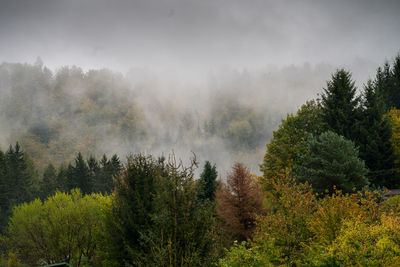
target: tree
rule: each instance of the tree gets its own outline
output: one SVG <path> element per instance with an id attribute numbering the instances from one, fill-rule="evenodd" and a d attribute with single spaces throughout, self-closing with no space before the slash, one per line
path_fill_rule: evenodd
<path id="1" fill-rule="evenodd" d="M 390 66 L 389 62 L 386 62 L 382 68 L 378 68 L 376 76 L 376 81 L 378 89 L 382 92 L 385 102 L 387 109 L 393 108 L 400 109 L 400 55 L 397 55 L 393 63 L 393 66 Z"/>
<path id="2" fill-rule="evenodd" d="M 51 195 L 55 193 L 57 189 L 57 172 L 53 164 L 49 163 L 44 172 L 40 190 L 41 194 L 41 198 L 44 199 Z"/>
<path id="3" fill-rule="evenodd" d="M 43 202 L 37 199 L 29 203 L 25 203 L 18 206 L 13 210 L 13 214 L 10 220 L 8 232 L 9 244 L 9 249 L 17 254 L 18 258 L 24 263 L 33 266 L 56 263 L 65 261 L 70 263 L 74 266 L 81 266 L 84 258 L 88 260 L 90 264 L 97 265 L 100 263 L 96 261 L 97 246 L 100 242 L 100 237 L 102 232 L 104 219 L 104 210 L 108 210 L 110 203 L 110 197 L 95 194 L 83 196 L 79 190 L 73 190 L 70 194 L 58 192 Z"/>
<path id="4" fill-rule="evenodd" d="M 230 238 L 232 240 L 244 241 L 252 237 L 252 235 L 255 225 L 255 220 L 256 214 L 260 214 L 263 209 L 263 198 L 261 194 L 259 185 L 255 178 L 250 173 L 248 169 L 240 163 L 235 163 L 232 168 L 232 172 L 228 174 L 226 183 L 221 183 L 216 193 L 217 209 L 217 213 L 223 222 L 222 226 L 225 232 Z"/>
<path id="5" fill-rule="evenodd" d="M 358 151 L 353 142 L 331 131 L 327 131 L 316 137 L 310 138 L 308 142 L 310 153 L 302 156 L 298 163 L 294 167 L 293 174 L 299 182 L 309 182 L 315 191 L 321 193 L 328 191 L 332 193 L 335 187 L 344 192 L 351 192 L 355 189 L 359 190 L 369 184 L 366 178 L 367 170 L 363 161 L 358 158 Z"/>
<path id="6" fill-rule="evenodd" d="M 81 189 L 83 194 L 88 194 L 92 192 L 92 184 L 91 177 L 89 171 L 89 169 L 81 153 L 79 152 L 75 160 L 75 166 L 70 165 L 68 166 L 67 177 L 67 182 L 68 190 L 73 190 L 71 189 L 77 188 Z"/>
<path id="7" fill-rule="evenodd" d="M 164 265 L 175 266 L 212 266 L 216 261 L 219 255 L 219 234 L 216 228 L 215 213 L 215 206 L 208 201 L 200 204 L 197 200 L 197 184 L 194 178 L 194 171 L 197 165 L 195 159 L 192 159 L 191 164 L 186 168 L 181 161 L 177 162 L 174 155 L 171 155 L 166 162 L 161 161 L 160 166 L 162 173 L 162 179 L 155 200 L 155 211 L 152 215 L 152 219 L 155 223 L 154 228 L 149 237 L 154 243 L 153 249 L 154 266 L 160 266 Z"/>
<path id="8" fill-rule="evenodd" d="M 336 71 L 332 76 L 330 81 L 327 82 L 327 87 L 322 95 L 322 114 L 323 120 L 327 125 L 328 129 L 357 143 L 358 145 L 358 132 L 360 117 L 360 113 L 359 108 L 360 98 L 356 96 L 356 88 L 350 73 L 342 69 Z"/>
<path id="9" fill-rule="evenodd" d="M 14 185 L 7 190 L 11 190 L 11 204 L 13 205 L 28 201 L 32 199 L 32 190 L 33 178 L 28 168 L 26 157 L 24 153 L 21 149 L 18 142 L 17 142 L 14 148 L 10 145 L 9 149 L 7 152 L 6 156 L 8 167 L 8 181 Z"/>
<path id="10" fill-rule="evenodd" d="M 149 256 L 152 252 L 152 240 L 146 238 L 148 234 L 153 228 L 154 223 L 151 217 L 154 212 L 154 198 L 156 194 L 156 185 L 159 181 L 161 176 L 160 169 L 157 162 L 150 156 L 139 155 L 129 156 L 127 164 L 124 169 L 115 181 L 115 196 L 112 203 L 112 208 L 110 212 L 107 216 L 106 225 L 106 234 L 107 240 L 103 249 L 103 256 L 108 266 L 115 266 L 132 265 L 136 266 L 150 264 L 151 260 Z"/>
<path id="11" fill-rule="evenodd" d="M 217 173 L 215 164 L 212 166 L 210 162 L 206 160 L 203 171 L 200 176 L 199 183 L 198 195 L 198 199 L 202 202 L 206 200 L 214 201 L 216 188 L 217 188 L 217 182 L 216 180 L 218 175 Z"/>
<path id="12" fill-rule="evenodd" d="M 267 150 L 263 162 L 261 166 L 261 170 L 264 174 L 260 181 L 264 187 L 268 182 L 267 180 L 277 178 L 286 173 L 287 169 L 291 170 L 293 166 L 298 160 L 301 155 L 308 153 L 308 148 L 307 141 L 310 136 L 322 133 L 325 126 L 322 120 L 322 110 L 319 101 L 309 101 L 299 109 L 295 115 L 287 115 L 286 119 L 283 120 L 278 130 L 274 131 L 272 140 L 267 145 Z"/>
<path id="13" fill-rule="evenodd" d="M 385 105 L 381 94 L 375 82 L 369 81 L 365 87 L 364 92 L 362 106 L 362 118 L 360 126 L 360 158 L 364 160 L 366 165 L 369 170 L 367 177 L 371 185 L 379 187 L 384 186 L 389 188 L 393 188 L 399 184 L 396 180 L 398 179 L 394 170 L 395 169 L 394 162 L 395 158 L 394 151 L 391 141 L 392 133 L 392 128 L 387 118 L 383 118 L 385 111 Z"/>

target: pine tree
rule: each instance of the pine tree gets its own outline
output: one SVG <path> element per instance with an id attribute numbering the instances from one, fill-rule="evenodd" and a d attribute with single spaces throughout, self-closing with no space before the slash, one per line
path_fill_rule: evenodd
<path id="1" fill-rule="evenodd" d="M 335 72 L 332 76 L 332 80 L 327 82 L 327 87 L 322 95 L 322 116 L 324 121 L 327 125 L 328 129 L 346 138 L 356 142 L 358 145 L 359 125 L 360 116 L 359 105 L 360 99 L 356 95 L 356 88 L 350 73 L 342 69 Z"/>
<path id="2" fill-rule="evenodd" d="M 327 131 L 316 137 L 310 138 L 308 142 L 310 153 L 303 155 L 293 169 L 293 176 L 300 182 L 309 182 L 317 193 L 330 192 L 334 192 L 335 188 L 341 190 L 346 193 L 353 192 L 353 189 L 359 190 L 368 185 L 368 181 L 366 177 L 367 171 L 365 164 L 358 156 L 358 151 L 353 142 L 331 131 Z"/>
<path id="3" fill-rule="evenodd" d="M 71 190 L 75 188 L 80 188 L 83 194 L 88 194 L 92 192 L 92 183 L 89 171 L 89 169 L 81 153 L 79 152 L 75 160 L 75 167 L 70 164 L 69 164 L 67 172 L 67 186 L 68 190 Z"/>
<path id="4" fill-rule="evenodd" d="M 44 199 L 53 194 L 57 189 L 57 172 L 53 164 L 49 163 L 44 172 L 40 190 L 42 199 Z"/>
<path id="5" fill-rule="evenodd" d="M 133 266 L 149 265 L 152 240 L 144 238 L 152 228 L 153 222 L 151 215 L 154 211 L 154 199 L 156 192 L 156 184 L 160 176 L 159 166 L 151 156 L 136 155 L 129 158 L 127 165 L 115 181 L 115 196 L 111 211 L 108 215 L 106 221 L 106 233 L 108 241 L 105 248 L 109 257 L 109 261 L 118 266 L 135 265 Z M 107 158 L 104 156 L 100 164 L 105 164 Z"/>
<path id="6" fill-rule="evenodd" d="M 97 160 L 92 156 L 90 156 L 87 161 L 87 163 L 89 174 L 89 178 L 91 185 L 91 191 L 94 192 L 98 192 L 95 188 L 96 181 L 100 179 L 100 175 L 101 169 Z"/>
<path id="7" fill-rule="evenodd" d="M 214 201 L 216 188 L 217 188 L 217 178 L 218 174 L 217 173 L 215 164 L 212 166 L 210 162 L 206 161 L 204 168 L 199 180 L 198 199 L 199 201 L 203 202 L 206 200 Z"/>
<path id="8" fill-rule="evenodd" d="M 17 142 L 14 148 L 10 145 L 9 149 L 7 152 L 6 156 L 8 167 L 8 180 L 11 186 L 9 187 L 10 193 L 10 200 L 12 205 L 18 204 L 24 202 L 32 200 L 32 178 L 29 172 L 26 160 L 24 153 L 21 149 L 19 143 Z"/>
<path id="9" fill-rule="evenodd" d="M 7 175 L 8 170 L 7 169 L 6 157 L 4 153 L 0 150 L 0 233 L 2 233 L 4 228 L 7 224 L 7 220 L 9 215 L 10 215 L 10 205 L 9 186 L 10 186 Z"/>
<path id="10" fill-rule="evenodd" d="M 374 186 L 384 186 L 390 188 L 392 188 L 398 184 L 394 170 L 394 150 L 391 141 L 391 137 L 392 133 L 391 126 L 388 120 L 382 118 L 386 110 L 383 97 L 378 88 L 377 84 L 369 81 L 365 87 L 364 92 L 363 105 L 363 118 L 361 122 L 360 133 L 360 158 L 364 160 L 366 165 L 369 170 L 368 177 L 370 184 Z"/>

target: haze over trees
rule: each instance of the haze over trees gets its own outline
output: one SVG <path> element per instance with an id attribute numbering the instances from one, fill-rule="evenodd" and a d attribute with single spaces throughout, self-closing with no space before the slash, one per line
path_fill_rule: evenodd
<path id="1" fill-rule="evenodd" d="M 246 156 L 258 150 L 267 123 L 259 106 L 252 107 L 243 101 L 221 96 L 210 105 L 210 113 L 204 114 L 177 111 L 168 103 L 160 103 L 160 121 L 171 122 L 178 132 L 164 131 L 153 137 L 150 131 L 161 128 L 139 106 L 146 100 L 124 85 L 125 78 L 104 70 L 84 73 L 76 68 L 65 68 L 54 76 L 42 66 L 2 64 L 3 77 L 12 90 L 0 91 L 15 101 L 32 101 L 26 96 L 28 84 L 32 83 L 34 95 L 43 104 L 21 107 L 22 117 L 6 100 L 5 122 L 15 121 L 21 123 L 7 129 L 25 142 L 27 149 L 18 142 L 0 153 L 0 266 L 35 266 L 65 261 L 75 266 L 304 266 L 353 266 L 359 264 L 367 266 L 399 265 L 400 254 L 398 249 L 400 200 L 398 196 L 389 198 L 383 193 L 386 188 L 392 189 L 400 186 L 400 112 L 397 108 L 396 93 L 400 89 L 397 80 L 399 55 L 395 61 L 377 70 L 377 75 L 358 91 L 350 71 L 339 69 L 332 74 L 320 99 L 309 100 L 294 114 L 287 114 L 267 145 L 259 177 L 243 163 L 234 163 L 227 173 L 217 172 L 217 165 L 207 160 L 199 171 L 196 157 L 179 159 L 172 153 L 168 157 L 137 153 L 121 159 L 117 154 L 110 156 L 99 151 L 106 140 L 119 140 L 136 150 L 142 142 L 153 147 L 166 143 L 193 142 L 197 148 L 223 140 L 230 150 Z M 119 84 L 126 95 L 113 94 L 112 83 Z M 74 123 L 83 129 L 69 131 L 67 126 Z M 138 100 L 133 104 L 129 97 Z"/>

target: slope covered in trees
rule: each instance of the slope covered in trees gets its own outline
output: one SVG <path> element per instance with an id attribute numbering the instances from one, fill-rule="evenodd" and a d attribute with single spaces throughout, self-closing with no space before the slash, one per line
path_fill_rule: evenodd
<path id="1" fill-rule="evenodd" d="M 399 265 L 399 226 L 400 198 L 385 195 L 385 188 L 397 188 L 400 184 L 399 112 L 396 100 L 399 55 L 394 62 L 377 71 L 377 75 L 359 91 L 349 71 L 341 69 L 333 73 L 320 99 L 308 101 L 294 114 L 287 115 L 268 144 L 261 168 L 263 176 L 254 175 L 243 163 L 236 163 L 218 179 L 217 165 L 207 160 L 197 176 L 197 158 L 177 159 L 173 153 L 168 158 L 134 153 L 125 158 L 102 156 L 87 154 L 108 138 L 116 137 L 133 146 L 142 142 L 156 146 L 165 141 L 180 140 L 184 143 L 190 139 L 199 148 L 208 140 L 224 139 L 229 148 L 246 154 L 256 150 L 264 128 L 262 113 L 238 100 L 225 102 L 220 97 L 207 115 L 195 125 L 189 113 L 174 112 L 168 103 L 160 107 L 163 121 L 178 122 L 175 134 L 150 138 L 147 129 L 158 129 L 141 109 L 117 94 L 104 95 L 109 89 L 97 89 L 106 84 L 102 79 L 106 76 L 112 84 L 116 74 L 91 72 L 85 73 L 73 68 L 60 71 L 54 80 L 51 73 L 40 66 L 18 66 L 31 71 L 12 72 L 14 80 L 3 82 L 12 86 L 12 90 L 1 92 L 11 100 L 30 101 L 23 93 L 29 79 L 35 95 L 43 104 L 21 107 L 22 116 L 12 108 L 11 101 L 2 101 L 9 109 L 6 114 L 7 130 L 24 140 L 30 136 L 25 148 L 18 143 L 0 152 L 0 266 L 35 266 L 65 261 L 75 266 L 363 266 Z M 82 136 L 79 131 L 61 131 L 74 122 L 86 132 Z M 120 89 L 135 98 L 140 97 L 120 84 Z M 71 150 L 55 154 L 51 151 L 58 147 Z M 46 108 L 52 109 L 51 104 L 60 107 L 53 115 Z M 21 123 L 10 126 L 10 117 Z M 69 95 L 65 89 L 79 90 Z M 36 72 L 35 79 L 26 74 Z M 34 153 L 28 157 L 27 149 Z"/>

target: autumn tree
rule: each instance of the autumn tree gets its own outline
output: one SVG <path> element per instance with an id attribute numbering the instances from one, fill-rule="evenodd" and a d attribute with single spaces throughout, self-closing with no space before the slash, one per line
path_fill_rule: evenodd
<path id="1" fill-rule="evenodd" d="M 233 240 L 243 241 L 251 238 L 254 230 L 256 214 L 260 214 L 263 209 L 263 199 L 258 182 L 245 166 L 239 163 L 235 163 L 232 168 L 232 172 L 228 173 L 226 183 L 221 183 L 221 184 L 216 193 L 217 209 L 217 213 L 223 222 L 222 226 L 228 236 Z"/>

